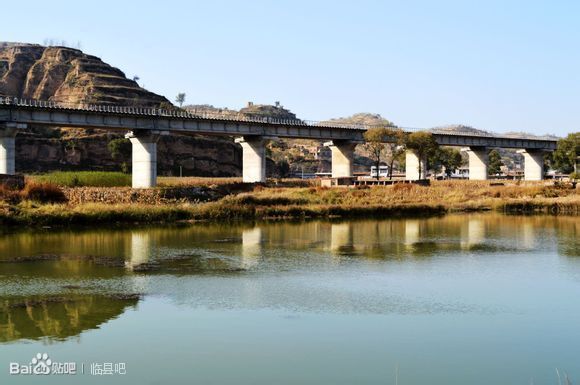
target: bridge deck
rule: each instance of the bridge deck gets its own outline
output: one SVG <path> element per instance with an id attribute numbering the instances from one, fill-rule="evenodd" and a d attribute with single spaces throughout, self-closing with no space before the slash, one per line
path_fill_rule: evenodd
<path id="1" fill-rule="evenodd" d="M 155 108 L 128 107 L 95 105 L 79 106 L 67 106 L 60 103 L 32 100 L 23 100 L 0 97 L 0 122 L 10 122 L 35 125 L 104 129 L 130 131 L 164 131 L 185 134 L 194 134 L 232 136 L 253 136 L 363 142 L 363 133 L 372 126 L 339 123 L 330 121 L 322 122 L 299 120 L 250 117 L 241 115 L 231 116 L 216 114 L 196 114 L 179 110 L 167 110 Z M 544 150 L 555 150 L 557 142 L 555 139 L 529 136 L 515 137 L 484 133 L 436 130 L 430 130 L 439 144 L 453 146 L 495 147 Z"/>

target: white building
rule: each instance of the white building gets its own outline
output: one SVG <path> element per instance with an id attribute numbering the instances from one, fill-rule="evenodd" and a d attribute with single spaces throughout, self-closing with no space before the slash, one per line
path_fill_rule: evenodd
<path id="1" fill-rule="evenodd" d="M 385 165 L 380 165 L 379 168 L 379 177 L 388 177 L 388 173 L 389 167 Z M 371 167 L 370 176 L 376 178 L 377 176 L 377 171 L 376 166 L 373 166 Z"/>

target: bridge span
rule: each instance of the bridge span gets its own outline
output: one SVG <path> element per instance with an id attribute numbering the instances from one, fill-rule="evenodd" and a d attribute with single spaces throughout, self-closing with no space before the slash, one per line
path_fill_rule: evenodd
<path id="1" fill-rule="evenodd" d="M 235 141 L 241 145 L 243 152 L 243 182 L 264 182 L 266 178 L 265 166 L 266 162 L 265 141 L 280 138 L 323 140 L 332 152 L 332 177 L 352 176 L 354 146 L 364 142 L 363 133 L 372 126 L 339 123 L 331 121 L 320 122 L 286 119 L 278 119 L 218 114 L 198 114 L 180 110 L 102 105 L 80 105 L 70 106 L 60 103 L 45 101 L 0 97 L 0 174 L 15 174 L 15 137 L 18 131 L 30 126 L 42 126 L 92 128 L 124 131 L 132 144 L 132 184 L 136 189 L 156 186 L 157 168 L 157 142 L 161 136 L 174 134 L 189 135 L 215 135 L 236 137 Z M 447 131 L 443 129 L 432 129 L 433 138 L 441 145 L 463 147 L 469 155 L 470 179 L 480 180 L 487 179 L 488 148 L 517 148 L 525 156 L 525 180 L 541 180 L 543 176 L 543 152 L 555 150 L 557 142 L 553 138 L 504 136 L 490 133 Z M 412 151 L 408 150 L 406 154 L 406 178 L 412 180 L 424 178 L 426 159 L 421 159 Z"/>

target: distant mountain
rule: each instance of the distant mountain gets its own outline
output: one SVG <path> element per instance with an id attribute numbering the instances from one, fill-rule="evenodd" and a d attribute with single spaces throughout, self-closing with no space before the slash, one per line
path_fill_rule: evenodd
<path id="1" fill-rule="evenodd" d="M 479 129 L 465 125 L 458 124 L 454 125 L 450 125 L 431 128 L 430 131 L 435 132 L 466 132 L 471 134 L 484 135 L 499 135 L 505 137 L 511 138 L 526 137 L 536 138 L 553 139 L 559 139 L 559 137 L 552 135 L 538 135 L 532 134 L 525 132 L 517 132 L 495 133 Z"/>
<path id="2" fill-rule="evenodd" d="M 435 132 L 445 132 L 454 133 L 454 132 L 461 133 L 459 132 L 467 133 L 475 135 L 489 135 L 490 133 L 484 130 L 478 129 L 466 125 L 456 124 L 454 125 L 439 126 L 430 129 L 430 131 Z"/>
<path id="3" fill-rule="evenodd" d="M 359 124 L 369 126 L 395 126 L 392 122 L 378 114 L 368 113 L 357 113 L 349 117 L 335 118 L 324 121 L 331 123 L 355 124 Z"/>
<path id="4" fill-rule="evenodd" d="M 532 134 L 524 132 L 506 132 L 508 133 L 503 133 L 502 136 L 510 138 L 513 137 L 515 138 L 520 137 L 528 137 L 542 139 L 552 139 L 557 140 L 561 138 L 559 137 L 551 134 L 539 135 Z"/>
<path id="5" fill-rule="evenodd" d="M 239 110 L 215 107 L 207 104 L 203 105 L 189 105 L 182 107 L 185 109 L 193 113 L 222 115 L 232 117 L 239 115 L 249 117 L 266 117 L 278 119 L 288 119 L 295 120 L 297 119 L 296 115 L 289 110 L 280 105 L 278 101 L 275 105 L 255 104 L 249 101 L 247 105 Z"/>
<path id="6" fill-rule="evenodd" d="M 246 107 L 242 108 L 239 112 L 245 115 L 252 117 L 268 117 L 276 119 L 288 119 L 295 120 L 297 119 L 296 115 L 289 110 L 284 108 L 278 101 L 275 105 L 264 105 L 256 104 L 249 102 Z"/>

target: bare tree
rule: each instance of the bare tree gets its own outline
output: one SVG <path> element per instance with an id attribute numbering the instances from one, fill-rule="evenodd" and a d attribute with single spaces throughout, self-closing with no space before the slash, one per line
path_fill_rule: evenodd
<path id="1" fill-rule="evenodd" d="M 375 127 L 368 129 L 364 134 L 365 142 L 365 147 L 370 154 L 375 164 L 377 174 L 376 176 L 378 180 L 380 177 L 380 164 L 382 160 L 386 160 L 389 168 L 389 178 L 392 179 L 392 170 L 395 162 L 405 150 L 402 148 L 403 138 L 403 131 L 395 127 Z"/>
<path id="2" fill-rule="evenodd" d="M 186 94 L 184 93 L 178 93 L 175 100 L 179 105 L 181 108 L 183 104 L 184 103 L 186 98 Z"/>

